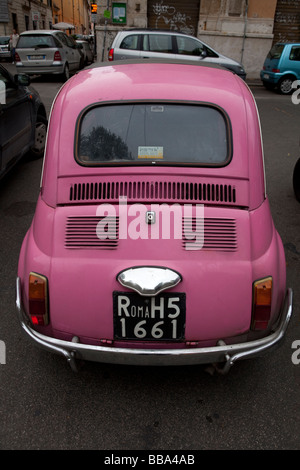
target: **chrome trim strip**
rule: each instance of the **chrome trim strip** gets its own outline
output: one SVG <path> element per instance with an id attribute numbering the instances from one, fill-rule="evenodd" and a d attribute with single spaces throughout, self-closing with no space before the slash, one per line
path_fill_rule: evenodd
<path id="1" fill-rule="evenodd" d="M 178 349 L 145 349 L 121 348 L 87 345 L 79 343 L 61 340 L 43 335 L 33 330 L 23 312 L 21 304 L 21 298 L 20 279 L 17 277 L 16 286 L 16 306 L 22 329 L 27 335 L 32 340 L 39 346 L 54 353 L 62 355 L 66 358 L 73 370 L 76 370 L 76 359 L 80 359 L 99 362 L 127 365 L 144 365 L 161 366 L 176 365 L 180 366 L 185 365 L 191 365 L 215 363 L 223 363 L 223 368 L 218 369 L 221 373 L 227 373 L 235 362 L 242 359 L 259 356 L 271 349 L 278 346 L 283 339 L 290 321 L 292 314 L 293 294 L 292 289 L 288 289 L 286 295 L 281 315 L 281 320 L 276 330 L 267 337 L 249 342 L 230 345 L 226 345 L 224 342 L 220 341 L 218 346 L 202 348 Z"/>

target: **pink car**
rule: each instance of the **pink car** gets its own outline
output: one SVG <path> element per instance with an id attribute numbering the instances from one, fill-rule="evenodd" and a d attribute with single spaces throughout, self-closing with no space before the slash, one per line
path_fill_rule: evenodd
<path id="1" fill-rule="evenodd" d="M 106 64 L 81 71 L 63 86 L 55 100 L 50 117 L 41 186 L 34 219 L 21 248 L 18 270 L 16 304 L 23 330 L 39 346 L 64 356 L 75 370 L 77 359 L 123 364 L 150 365 L 183 365 L 213 363 L 225 374 L 237 360 L 257 356 L 278 345 L 284 337 L 292 312 L 292 290 L 286 289 L 285 256 L 281 240 L 274 226 L 266 193 L 260 125 L 255 101 L 246 84 L 233 73 L 216 67 L 174 62 L 164 63 L 132 63 L 124 62 L 111 65 Z"/>

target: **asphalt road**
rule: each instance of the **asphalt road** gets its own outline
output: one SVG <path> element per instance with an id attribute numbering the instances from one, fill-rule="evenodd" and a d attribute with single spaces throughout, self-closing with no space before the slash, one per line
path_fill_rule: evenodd
<path id="1" fill-rule="evenodd" d="M 227 375 L 211 374 L 206 366 L 170 368 L 149 368 L 87 363 L 78 374 L 73 373 L 62 357 L 55 356 L 36 348 L 22 334 L 15 312 L 15 280 L 20 246 L 32 219 L 38 194 L 42 162 L 25 159 L 0 183 L 1 242 L 0 247 L 0 340 L 6 344 L 6 364 L 0 364 L 0 449 L 96 449 L 110 452 L 115 450 L 168 450 L 181 451 L 219 449 L 300 449 L 300 365 L 292 363 L 292 342 L 300 340 L 299 303 L 300 298 L 299 277 L 300 247 L 300 205 L 294 198 L 292 187 L 292 173 L 294 165 L 300 154 L 299 142 L 300 105 L 293 105 L 290 97 L 281 96 L 258 87 L 252 87 L 260 113 L 264 140 L 267 188 L 274 220 L 285 246 L 287 265 L 287 284 L 294 289 L 294 314 L 283 346 L 271 354 L 258 359 L 237 363 Z M 53 99 L 61 84 L 54 81 L 37 80 L 33 85 L 39 91 L 49 110 Z"/>

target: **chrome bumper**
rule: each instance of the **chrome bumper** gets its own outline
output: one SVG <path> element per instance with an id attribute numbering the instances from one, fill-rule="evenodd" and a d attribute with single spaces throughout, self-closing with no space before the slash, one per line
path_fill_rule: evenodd
<path id="1" fill-rule="evenodd" d="M 271 332 L 267 337 L 249 342 L 230 345 L 226 345 L 223 341 L 219 341 L 219 345 L 212 347 L 184 349 L 142 349 L 96 346 L 61 340 L 43 335 L 37 332 L 31 328 L 29 320 L 22 310 L 20 280 L 21 279 L 17 278 L 16 285 L 16 306 L 21 326 L 26 335 L 39 346 L 48 351 L 64 356 L 73 370 L 77 370 L 76 363 L 77 360 L 84 360 L 125 365 L 174 366 L 205 364 L 214 363 L 223 363 L 219 371 L 223 373 L 227 373 L 233 364 L 238 360 L 260 356 L 264 353 L 278 346 L 283 339 L 289 323 L 292 313 L 292 302 L 293 294 L 292 289 L 288 289 L 286 295 L 279 323 L 275 331 Z"/>

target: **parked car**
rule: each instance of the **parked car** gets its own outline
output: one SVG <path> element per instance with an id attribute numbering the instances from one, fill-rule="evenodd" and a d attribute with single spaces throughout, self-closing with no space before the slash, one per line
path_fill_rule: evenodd
<path id="1" fill-rule="evenodd" d="M 109 51 L 108 61 L 130 59 L 154 59 L 152 58 L 166 59 L 193 60 L 197 62 L 202 61 L 205 63 L 210 63 L 222 66 L 232 71 L 244 79 L 246 79 L 246 73 L 243 66 L 239 63 L 225 56 L 214 50 L 209 46 L 196 38 L 179 32 L 151 30 L 122 30 L 117 34 Z"/>
<path id="2" fill-rule="evenodd" d="M 48 74 L 57 74 L 62 76 L 65 81 L 70 77 L 70 73 L 78 71 L 83 65 L 83 56 L 76 41 L 70 36 L 59 30 L 35 30 L 21 33 L 17 45 L 15 58 L 17 71 L 31 75 Z"/>
<path id="3" fill-rule="evenodd" d="M 10 37 L 8 36 L 0 36 L 0 59 L 2 59 L 11 60 L 10 41 Z"/>
<path id="4" fill-rule="evenodd" d="M 294 168 L 293 175 L 293 187 L 296 198 L 300 203 L 300 158 L 299 158 L 296 163 Z"/>
<path id="5" fill-rule="evenodd" d="M 263 157 L 259 119 L 254 98 L 245 83 L 234 74 L 222 68 L 193 62 L 163 63 L 150 60 L 95 64 L 76 74 L 60 89 L 53 106 L 49 125 L 41 188 L 33 221 L 21 247 L 16 284 L 16 306 L 23 330 L 33 342 L 49 351 L 63 355 L 74 369 L 77 359 L 124 364 L 155 365 L 177 365 L 215 363 L 224 374 L 237 360 L 257 356 L 279 345 L 284 337 L 292 312 L 292 290 L 286 289 L 285 258 L 282 242 L 274 226 L 265 189 Z"/>
<path id="6" fill-rule="evenodd" d="M 76 42 L 79 46 L 83 54 L 83 59 L 84 65 L 88 65 L 92 63 L 94 60 L 94 54 L 88 41 L 78 39 Z"/>
<path id="7" fill-rule="evenodd" d="M 278 43 L 273 46 L 267 56 L 260 74 L 261 79 L 265 87 L 271 89 L 276 89 L 283 94 L 290 94 L 293 90 L 292 84 L 296 80 L 300 80 L 300 42 L 296 43 Z"/>
<path id="8" fill-rule="evenodd" d="M 47 117 L 45 108 L 37 92 L 33 89 L 29 88 L 30 80 L 28 76 L 19 74 L 13 77 L 4 67 L 0 65 L 0 177 L 4 176 L 19 160 L 23 155 L 29 151 L 36 157 L 42 157 L 44 150 L 46 137 L 47 123 Z"/>

